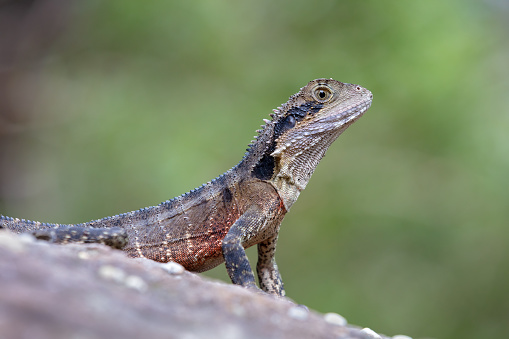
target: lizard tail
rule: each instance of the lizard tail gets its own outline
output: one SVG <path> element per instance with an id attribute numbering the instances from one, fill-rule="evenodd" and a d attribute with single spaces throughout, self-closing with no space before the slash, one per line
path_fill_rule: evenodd
<path id="1" fill-rule="evenodd" d="M 72 225 L 50 224 L 27 220 L 8 217 L 0 215 L 0 228 L 5 228 L 17 234 L 26 233 L 30 234 L 41 240 L 45 240 L 54 243 L 66 244 L 67 243 L 101 243 L 111 247 L 121 249 L 127 245 L 128 239 L 126 231 L 119 227 L 103 228 L 87 227 Z"/>

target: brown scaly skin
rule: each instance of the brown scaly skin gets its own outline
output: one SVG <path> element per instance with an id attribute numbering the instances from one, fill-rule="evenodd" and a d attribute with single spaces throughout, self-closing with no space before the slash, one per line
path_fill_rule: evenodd
<path id="1" fill-rule="evenodd" d="M 58 243 L 75 242 L 98 242 L 122 249 L 131 257 L 142 257 L 161 262 L 176 261 L 191 271 L 202 272 L 210 269 L 223 262 L 233 283 L 248 287 L 256 287 L 254 275 L 251 269 L 244 249 L 256 244 L 258 248 L 257 272 L 261 290 L 280 296 L 284 295 L 283 284 L 274 257 L 279 229 L 282 219 L 306 186 L 317 165 L 332 142 L 370 107 L 372 99 L 371 92 L 357 85 L 342 83 L 332 79 L 318 79 L 310 82 L 271 115 L 272 121 L 267 120 L 239 164 L 222 175 L 194 190 L 155 206 L 78 225 L 45 224 L 0 216 L 0 226 L 18 233 L 29 232 L 39 238 Z"/>

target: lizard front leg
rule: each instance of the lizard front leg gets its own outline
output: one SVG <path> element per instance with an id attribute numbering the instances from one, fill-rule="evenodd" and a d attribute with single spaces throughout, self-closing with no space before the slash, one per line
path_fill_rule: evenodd
<path id="1" fill-rule="evenodd" d="M 252 234 L 256 234 L 259 229 L 263 226 L 265 218 L 260 210 L 254 205 L 240 217 L 231 227 L 222 242 L 222 250 L 227 272 L 233 284 L 235 284 L 250 288 L 256 288 L 255 278 L 243 246 L 243 242 Z"/>
<path id="2" fill-rule="evenodd" d="M 277 233 L 276 235 L 258 244 L 258 256 L 257 271 L 260 287 L 264 291 L 271 294 L 275 294 L 279 296 L 285 296 L 284 286 L 275 260 L 275 252 L 277 240 Z"/>

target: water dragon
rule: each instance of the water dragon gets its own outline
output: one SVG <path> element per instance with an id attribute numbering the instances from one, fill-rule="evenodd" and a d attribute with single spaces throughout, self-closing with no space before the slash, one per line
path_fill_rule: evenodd
<path id="1" fill-rule="evenodd" d="M 233 283 L 249 288 L 257 288 L 254 275 L 244 249 L 257 244 L 258 250 L 258 260 L 256 268 L 260 288 L 265 292 L 281 296 L 285 295 L 282 281 L 275 259 L 275 249 L 281 222 L 307 184 L 313 172 L 329 147 L 341 133 L 364 114 L 372 103 L 372 93 L 359 85 L 344 83 L 331 79 L 317 79 L 310 82 L 271 114 L 271 119 L 266 119 L 240 162 L 225 173 L 196 189 L 155 206 L 75 225 L 51 224 L 0 216 L 0 228 L 6 228 L 16 233 L 30 233 L 41 239 L 57 243 L 80 242 L 96 242 L 123 249 L 129 257 L 140 257 L 162 262 L 174 261 L 195 272 L 206 271 L 224 262 L 228 273 Z"/>

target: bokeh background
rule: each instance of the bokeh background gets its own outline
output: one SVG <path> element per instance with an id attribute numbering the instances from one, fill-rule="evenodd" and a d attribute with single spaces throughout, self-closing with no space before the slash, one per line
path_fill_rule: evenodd
<path id="1" fill-rule="evenodd" d="M 237 164 L 263 118 L 310 80 L 323 76 L 362 85 L 374 93 L 373 107 L 332 146 L 303 193 L 282 224 L 277 258 L 289 297 L 320 312 L 339 312 L 351 322 L 390 335 L 402 333 L 418 338 L 500 338 L 509 334 L 509 3 L 504 0 L 466 1 L 231 1 L 96 1 L 41 0 L 37 1 L 0 1 L 0 214 L 49 222 L 77 223 L 153 205 L 198 186 Z M 206 275 L 227 280 L 224 265 Z M 249 250 L 250 259 L 255 263 L 257 251 Z"/>

